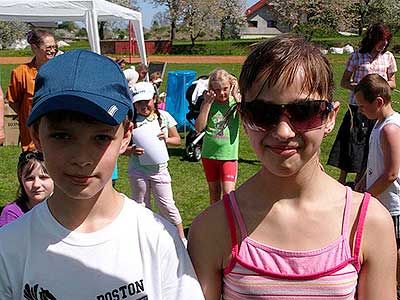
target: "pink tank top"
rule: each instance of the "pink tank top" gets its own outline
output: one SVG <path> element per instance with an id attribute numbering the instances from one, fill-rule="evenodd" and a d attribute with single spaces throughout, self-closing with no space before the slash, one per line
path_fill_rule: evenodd
<path id="1" fill-rule="evenodd" d="M 249 300 L 270 300 L 319 299 L 342 300 L 356 299 L 356 291 L 358 276 L 361 266 L 359 260 L 359 253 L 364 223 L 369 201 L 370 195 L 366 193 L 361 205 L 355 239 L 354 252 L 351 256 L 350 244 L 348 239 L 349 221 L 351 205 L 351 189 L 347 187 L 344 215 L 341 235 L 337 239 L 321 249 L 306 251 L 296 251 L 284 250 L 262 244 L 248 237 L 246 227 L 233 193 L 224 196 L 223 200 L 230 229 L 232 244 L 232 258 L 228 266 L 224 269 L 223 284 L 223 299 L 228 300 L 244 299 Z M 239 250 L 236 235 L 235 223 L 232 210 L 241 232 L 242 240 Z"/>

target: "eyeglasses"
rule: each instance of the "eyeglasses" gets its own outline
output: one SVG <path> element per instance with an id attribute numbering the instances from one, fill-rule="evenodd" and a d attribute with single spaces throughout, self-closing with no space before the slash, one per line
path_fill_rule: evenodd
<path id="1" fill-rule="evenodd" d="M 321 127 L 325 122 L 329 113 L 333 110 L 333 104 L 325 100 L 309 100 L 287 104 L 277 104 L 267 103 L 262 100 L 256 100 L 249 102 L 241 102 L 241 115 L 246 126 L 251 130 L 264 132 L 269 130 L 280 122 L 281 116 L 283 113 L 287 116 L 293 129 L 298 132 L 304 132 Z"/>
<path id="2" fill-rule="evenodd" d="M 57 52 L 58 50 L 58 46 L 56 45 L 52 45 L 44 47 L 41 48 L 45 51 L 49 51 L 54 50 Z"/>

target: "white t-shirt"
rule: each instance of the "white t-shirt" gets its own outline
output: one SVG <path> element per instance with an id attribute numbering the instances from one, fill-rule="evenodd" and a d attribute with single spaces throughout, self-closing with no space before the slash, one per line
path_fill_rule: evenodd
<path id="1" fill-rule="evenodd" d="M 159 110 L 161 121 L 161 127 L 157 118 L 155 118 L 150 121 L 145 117 L 139 114 L 136 119 L 136 123 L 137 127 L 139 127 L 151 123 L 152 125 L 160 127 L 160 131 L 161 133 L 161 128 L 167 138 L 168 136 L 168 129 L 177 125 L 176 120 L 167 111 Z M 155 165 L 141 165 L 138 156 L 134 155 L 131 155 L 128 164 L 128 173 L 131 177 L 131 175 L 141 173 L 149 175 L 158 173 L 164 170 L 169 166 L 167 162 L 161 164 Z"/>
<path id="2" fill-rule="evenodd" d="M 19 219 L 0 229 L 0 299 L 5 300 L 34 300 L 38 299 L 77 300 L 158 299 L 187 299 L 200 300 L 204 298 L 185 247 L 172 224 L 124 196 L 123 208 L 117 218 L 110 224 L 101 230 L 91 233 L 79 233 L 68 230 L 58 223 L 51 214 L 45 201 Z"/>
<path id="3" fill-rule="evenodd" d="M 395 124 L 400 127 L 400 113 L 394 113 L 381 122 L 379 124 L 377 121 L 371 133 L 369 141 L 369 148 L 367 169 L 366 186 L 367 189 L 383 174 L 384 170 L 384 158 L 381 146 L 381 132 L 384 127 L 388 124 Z M 392 183 L 384 192 L 377 196 L 380 201 L 389 211 L 393 216 L 400 215 L 400 181 L 398 176 L 397 180 Z"/>

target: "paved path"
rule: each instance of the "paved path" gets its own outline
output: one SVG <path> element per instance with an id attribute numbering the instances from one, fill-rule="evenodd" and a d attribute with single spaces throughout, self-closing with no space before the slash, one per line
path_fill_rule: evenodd
<path id="1" fill-rule="evenodd" d="M 245 59 L 245 56 L 148 56 L 148 61 L 158 61 L 170 63 L 243 63 Z M 0 57 L 0 64 L 21 64 L 29 62 L 31 59 L 31 57 Z M 129 62 L 134 63 L 140 62 L 140 57 L 135 57 Z M 129 61 L 129 57 L 125 57 L 126 60 Z"/>

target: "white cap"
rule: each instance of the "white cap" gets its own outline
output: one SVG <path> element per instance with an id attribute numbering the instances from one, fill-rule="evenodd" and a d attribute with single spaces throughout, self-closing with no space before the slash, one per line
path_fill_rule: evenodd
<path id="1" fill-rule="evenodd" d="M 132 88 L 131 87 L 132 95 L 132 101 L 133 103 L 144 100 L 149 100 L 153 99 L 155 92 L 155 90 L 152 83 L 147 82 L 141 82 L 134 84 Z"/>

